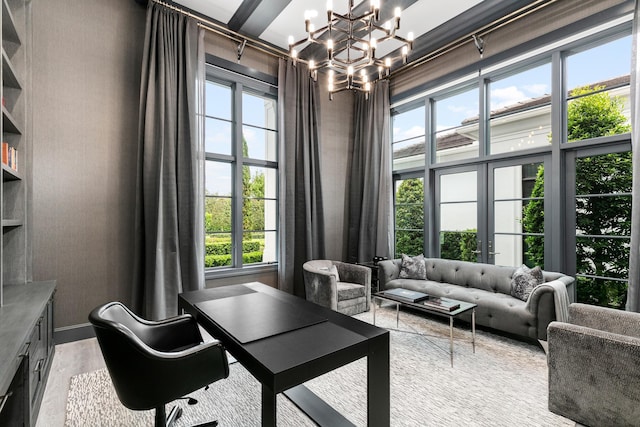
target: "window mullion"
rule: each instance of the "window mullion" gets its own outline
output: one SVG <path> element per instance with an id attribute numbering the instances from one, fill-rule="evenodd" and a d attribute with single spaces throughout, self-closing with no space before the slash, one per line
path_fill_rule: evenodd
<path id="1" fill-rule="evenodd" d="M 243 182 L 242 183 L 244 157 L 243 152 L 242 113 L 242 93 L 243 85 L 239 83 L 234 84 L 233 99 L 233 129 L 234 153 L 236 161 L 234 171 L 234 181 L 233 226 L 233 265 L 238 268 L 242 268 L 243 262 Z"/>

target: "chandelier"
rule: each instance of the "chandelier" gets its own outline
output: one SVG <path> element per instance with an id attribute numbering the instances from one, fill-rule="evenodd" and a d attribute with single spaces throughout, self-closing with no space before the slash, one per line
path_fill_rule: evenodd
<path id="1" fill-rule="evenodd" d="M 349 0 L 347 14 L 339 14 L 333 10 L 333 0 L 327 0 L 327 25 L 317 30 L 310 20 L 318 15 L 316 11 L 305 11 L 305 29 L 307 37 L 296 42 L 291 35 L 288 40 L 289 54 L 295 65 L 298 58 L 298 47 L 302 45 L 309 46 L 315 44 L 322 47 L 322 59 L 308 59 L 308 64 L 312 79 L 317 80 L 318 70 L 327 69 L 328 80 L 327 86 L 331 100 L 334 94 L 346 90 L 354 90 L 365 92 L 367 98 L 371 88 L 371 82 L 389 75 L 392 64 L 399 59 L 406 65 L 407 56 L 413 45 L 413 33 L 409 32 L 406 39 L 395 33 L 400 28 L 401 8 L 395 8 L 393 18 L 382 23 L 380 19 L 380 0 L 371 0 L 369 10 L 360 15 L 354 15 L 354 0 Z M 381 44 L 394 40 L 396 45 L 400 44 L 399 54 L 394 57 L 387 55 L 383 59 L 376 57 L 376 51 Z"/>

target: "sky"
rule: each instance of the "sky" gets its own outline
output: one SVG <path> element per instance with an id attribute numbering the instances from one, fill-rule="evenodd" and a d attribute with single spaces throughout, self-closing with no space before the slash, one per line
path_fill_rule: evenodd
<path id="1" fill-rule="evenodd" d="M 566 63 L 568 88 L 573 88 L 629 74 L 631 61 L 631 35 L 569 56 Z M 491 111 L 522 101 L 551 93 L 551 64 L 548 63 L 490 83 L 490 93 Z M 457 127 L 466 119 L 478 115 L 478 89 L 473 89 L 436 102 L 436 130 L 440 131 Z M 393 127 L 393 141 L 399 141 L 424 135 L 424 107 L 394 116 Z"/>

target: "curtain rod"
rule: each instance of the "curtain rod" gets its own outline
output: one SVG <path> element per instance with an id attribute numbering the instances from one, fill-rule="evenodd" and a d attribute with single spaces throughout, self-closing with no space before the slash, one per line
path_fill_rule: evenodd
<path id="1" fill-rule="evenodd" d="M 206 30 L 220 35 L 226 37 L 239 43 L 247 42 L 249 46 L 277 58 L 288 59 L 288 52 L 277 48 L 261 41 L 245 35 L 243 35 L 224 26 L 184 9 L 160 0 L 151 0 L 152 2 L 160 5 L 166 8 L 177 12 L 194 19 L 197 21 L 198 26 Z"/>
<path id="2" fill-rule="evenodd" d="M 411 62 L 392 72 L 385 78 L 395 77 L 430 61 L 463 45 L 469 43 L 474 35 L 480 36 L 485 35 L 502 27 L 518 20 L 557 1 L 558 0 L 538 0 L 532 5 L 528 5 L 497 20 L 475 31 L 457 39 L 429 54 L 415 61 Z M 159 0 L 151 0 L 151 1 L 164 7 L 192 18 L 198 21 L 198 26 L 206 30 L 238 42 L 239 43 L 248 42 L 252 48 L 277 58 L 289 59 L 288 51 L 280 49 L 248 36 L 243 35 L 224 26 L 169 3 Z M 306 63 L 308 62 L 299 58 L 296 60 Z"/>
<path id="3" fill-rule="evenodd" d="M 528 5 L 486 25 L 475 31 L 459 38 L 436 50 L 435 51 L 407 64 L 391 73 L 394 77 L 424 64 L 456 49 L 468 43 L 473 41 L 473 36 L 477 36 L 481 37 L 518 20 L 551 4 L 558 0 L 539 0 L 532 5 Z"/>

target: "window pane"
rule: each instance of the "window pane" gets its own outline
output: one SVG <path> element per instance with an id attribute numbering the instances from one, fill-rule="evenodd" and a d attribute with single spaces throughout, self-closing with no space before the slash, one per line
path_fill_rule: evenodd
<path id="1" fill-rule="evenodd" d="M 266 98 L 247 93 L 243 93 L 242 98 L 242 104 L 243 124 L 247 124 L 263 128 L 274 130 L 276 129 L 276 113 L 277 109 L 275 100 L 271 98 Z"/>
<path id="2" fill-rule="evenodd" d="M 232 199 L 229 197 L 223 197 L 207 196 L 205 199 L 205 232 L 208 234 L 223 232 L 232 232 Z"/>
<path id="3" fill-rule="evenodd" d="M 270 232 L 251 232 L 243 234 L 243 265 L 273 262 L 277 262 L 277 234 L 274 230 Z"/>
<path id="4" fill-rule="evenodd" d="M 393 171 L 421 167 L 425 165 L 425 108 L 423 106 L 412 110 L 392 116 L 393 124 Z"/>
<path id="5" fill-rule="evenodd" d="M 243 155 L 249 158 L 272 161 L 277 161 L 277 132 L 249 126 L 243 126 Z"/>
<path id="6" fill-rule="evenodd" d="M 477 203 L 473 202 L 474 203 L 461 203 L 441 204 L 440 215 L 440 227 L 441 231 L 475 231 L 477 228 Z"/>
<path id="7" fill-rule="evenodd" d="M 440 200 L 443 204 L 444 202 L 465 201 L 477 201 L 477 172 L 472 170 L 471 172 L 467 172 L 443 175 L 440 178 L 440 190 L 441 188 Z"/>
<path id="8" fill-rule="evenodd" d="M 205 195 L 209 196 L 213 195 L 230 197 L 232 194 L 232 169 L 231 165 L 232 164 L 212 161 L 205 161 Z"/>
<path id="9" fill-rule="evenodd" d="M 415 255 L 423 253 L 424 241 L 424 182 L 423 178 L 410 178 L 412 179 L 399 180 L 395 181 L 395 220 L 396 254 L 400 255 L 403 253 Z"/>
<path id="10" fill-rule="evenodd" d="M 478 102 L 479 90 L 475 88 L 435 102 L 436 122 L 434 137 L 436 144 L 436 163 L 444 162 L 477 157 L 479 153 L 478 138 L 479 128 L 478 124 L 479 112 Z"/>
<path id="11" fill-rule="evenodd" d="M 490 154 L 510 152 L 549 145 L 551 129 L 551 64 L 546 64 L 490 83 L 489 87 L 490 99 Z"/>
<path id="12" fill-rule="evenodd" d="M 469 231 L 440 231 L 440 257 L 446 259 L 459 260 L 473 262 L 477 261 L 477 254 L 473 252 L 477 249 L 477 234 L 474 229 Z"/>
<path id="13" fill-rule="evenodd" d="M 629 87 L 630 74 L 629 69 L 631 58 L 631 35 L 569 56 L 566 61 L 568 87 L 569 89 L 567 105 L 567 142 L 583 140 L 603 136 L 613 135 L 630 132 Z"/>
<path id="14" fill-rule="evenodd" d="M 577 293 L 577 302 L 582 303 L 608 307 L 619 309 L 624 309 L 627 297 L 627 282 L 597 278 L 578 276 L 576 277 Z"/>
<path id="15" fill-rule="evenodd" d="M 205 115 L 227 120 L 232 120 L 232 104 L 231 89 L 232 88 L 208 81 L 206 83 L 205 104 L 206 102 L 205 111 Z"/>
<path id="16" fill-rule="evenodd" d="M 232 239 L 231 234 L 220 233 L 222 234 L 207 234 L 205 238 L 205 268 L 222 267 L 228 267 L 232 265 Z"/>
<path id="17" fill-rule="evenodd" d="M 276 213 L 277 203 L 275 200 L 255 199 L 244 199 L 243 224 L 245 231 L 253 231 L 276 230 Z"/>
<path id="18" fill-rule="evenodd" d="M 232 126 L 231 122 L 210 118 L 206 118 L 205 123 L 205 151 L 211 153 L 230 155 L 232 154 L 232 143 L 231 130 Z"/>

